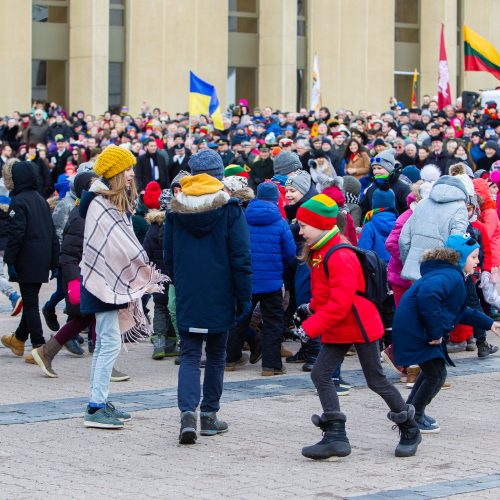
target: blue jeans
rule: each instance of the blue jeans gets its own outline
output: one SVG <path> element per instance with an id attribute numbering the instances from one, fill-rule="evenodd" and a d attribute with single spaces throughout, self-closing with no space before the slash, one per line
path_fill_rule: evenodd
<path id="1" fill-rule="evenodd" d="M 178 406 L 180 411 L 195 411 L 200 403 L 201 392 L 200 375 L 200 364 L 204 335 L 187 332 L 180 332 L 181 344 L 180 365 L 178 377 Z M 220 398 L 222 394 L 224 372 L 226 360 L 226 348 L 228 332 L 212 333 L 206 335 L 206 362 L 203 386 L 203 399 L 200 406 L 201 412 L 217 412 L 220 407 Z"/>
<path id="2" fill-rule="evenodd" d="M 55 309 L 58 303 L 64 299 L 64 293 L 62 279 L 59 275 L 56 279 L 56 283 L 57 285 L 56 289 L 49 299 L 45 305 L 45 308 L 50 312 L 55 312 Z"/>
<path id="3" fill-rule="evenodd" d="M 96 325 L 96 337 L 95 350 L 93 354 L 91 375 L 90 380 L 90 391 L 91 393 L 89 405 L 92 407 L 104 407 L 107 401 L 109 390 L 109 386 L 112 369 L 121 349 L 121 334 L 119 326 L 119 310 L 113 310 L 111 311 L 95 313 Z"/>

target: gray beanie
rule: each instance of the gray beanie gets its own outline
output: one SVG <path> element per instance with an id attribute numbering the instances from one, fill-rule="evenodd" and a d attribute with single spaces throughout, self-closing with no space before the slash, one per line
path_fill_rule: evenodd
<path id="1" fill-rule="evenodd" d="M 214 177 L 220 180 L 224 179 L 224 165 L 221 156 L 216 152 L 210 149 L 205 149 L 191 156 L 188 162 L 192 175 L 195 175 L 205 173 Z"/>
<path id="2" fill-rule="evenodd" d="M 394 171 L 396 164 L 395 153 L 395 149 L 388 149 L 383 151 L 378 154 L 371 160 L 372 166 L 378 165 L 384 168 L 390 175 Z"/>
<path id="3" fill-rule="evenodd" d="M 352 176 L 344 176 L 343 179 L 343 189 L 345 193 L 350 193 L 356 196 L 360 195 L 361 188 L 361 184 L 359 180 Z"/>
<path id="4" fill-rule="evenodd" d="M 79 165 L 77 169 L 77 173 L 88 172 L 94 172 L 94 171 L 93 167 L 95 162 L 91 161 L 87 161 L 89 162 L 84 162 Z"/>
<path id="5" fill-rule="evenodd" d="M 311 177 L 309 173 L 302 170 L 298 170 L 294 176 L 289 178 L 284 185 L 287 187 L 291 187 L 295 189 L 304 195 L 310 190 L 311 184 Z"/>
<path id="6" fill-rule="evenodd" d="M 300 161 L 299 157 L 296 153 L 284 151 L 277 155 L 274 161 L 274 173 L 277 175 L 286 175 L 297 170 L 302 169 L 302 165 Z"/>

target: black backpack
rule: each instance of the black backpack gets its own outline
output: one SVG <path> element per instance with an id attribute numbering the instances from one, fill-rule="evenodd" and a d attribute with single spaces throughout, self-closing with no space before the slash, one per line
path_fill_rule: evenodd
<path id="1" fill-rule="evenodd" d="M 342 248 L 348 248 L 355 252 L 360 263 L 365 280 L 366 292 L 356 291 L 356 294 L 370 300 L 377 308 L 380 312 L 383 304 L 390 293 L 390 291 L 387 280 L 387 271 L 385 262 L 373 251 L 361 249 L 352 245 L 345 243 L 335 245 L 329 249 L 325 256 L 323 263 L 324 271 L 327 277 L 329 276 L 328 265 L 327 265 L 330 258 L 335 251 Z M 369 342 L 368 336 L 364 328 L 357 310 L 353 304 L 353 309 L 356 319 L 364 338 L 367 343 Z"/>
<path id="2" fill-rule="evenodd" d="M 387 271 L 385 262 L 373 251 L 361 249 L 349 244 L 344 243 L 333 246 L 326 254 L 323 263 L 325 275 L 329 276 L 328 266 L 328 262 L 332 254 L 337 250 L 343 248 L 348 248 L 352 250 L 356 253 L 362 269 L 366 286 L 366 292 L 357 291 L 356 294 L 368 299 L 380 310 L 389 293 L 389 289 L 387 281 Z"/>

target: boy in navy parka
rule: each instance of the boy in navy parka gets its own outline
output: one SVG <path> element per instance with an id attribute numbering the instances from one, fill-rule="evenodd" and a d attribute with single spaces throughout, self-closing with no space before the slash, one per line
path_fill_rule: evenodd
<path id="1" fill-rule="evenodd" d="M 408 398 L 407 402 L 415 407 L 415 418 L 421 431 L 429 433 L 439 432 L 439 426 L 435 420 L 425 414 L 426 407 L 438 393 L 446 378 L 445 361 L 451 362 L 447 354 L 445 346 L 446 338 L 456 325 L 460 323 L 478 327 L 487 330 L 492 329 L 495 334 L 500 335 L 500 322 L 495 323 L 486 315 L 467 306 L 467 294 L 464 277 L 473 272 L 478 263 L 479 244 L 467 234 L 465 235 L 450 235 L 443 248 L 436 248 L 428 251 L 423 255 L 420 268 L 421 276 L 404 295 L 396 311 L 393 327 L 393 340 L 395 360 L 398 365 L 407 366 L 419 364 L 421 372 Z"/>
<path id="2" fill-rule="evenodd" d="M 253 307 L 260 303 L 263 322 L 262 333 L 262 376 L 278 375 L 287 372 L 281 361 L 281 337 L 283 330 L 284 313 L 282 292 L 284 267 L 295 258 L 295 243 L 288 225 L 282 217 L 277 204 L 279 195 L 278 189 L 274 183 L 266 182 L 259 185 L 257 191 L 257 198 L 249 203 L 245 213 L 249 229 L 252 265 L 252 297 Z M 249 323 L 251 319 L 249 315 L 245 320 L 239 323 L 230 333 L 228 342 L 226 367 L 233 367 L 244 362 L 241 349 L 246 336 Z"/>

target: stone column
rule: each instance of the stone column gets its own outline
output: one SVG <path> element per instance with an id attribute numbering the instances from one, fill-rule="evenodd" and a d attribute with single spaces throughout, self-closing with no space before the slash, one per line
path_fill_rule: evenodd
<path id="1" fill-rule="evenodd" d="M 259 59 L 258 82 L 258 100 L 261 107 L 270 106 L 286 111 L 292 111 L 296 110 L 297 87 L 297 2 L 293 0 L 268 0 L 259 2 Z"/>
<path id="2" fill-rule="evenodd" d="M 0 115 L 10 115 L 13 111 L 28 112 L 31 107 L 31 54 L 32 4 L 31 0 L 3 0 L 0 4 L 0 59 L 2 67 L 2 80 L 0 96 Z"/>
<path id="3" fill-rule="evenodd" d="M 69 7 L 69 38 L 70 42 L 69 59 L 69 110 L 74 111 L 81 109 L 93 114 L 102 114 L 108 107 L 109 29 L 109 0 L 71 0 Z"/>

